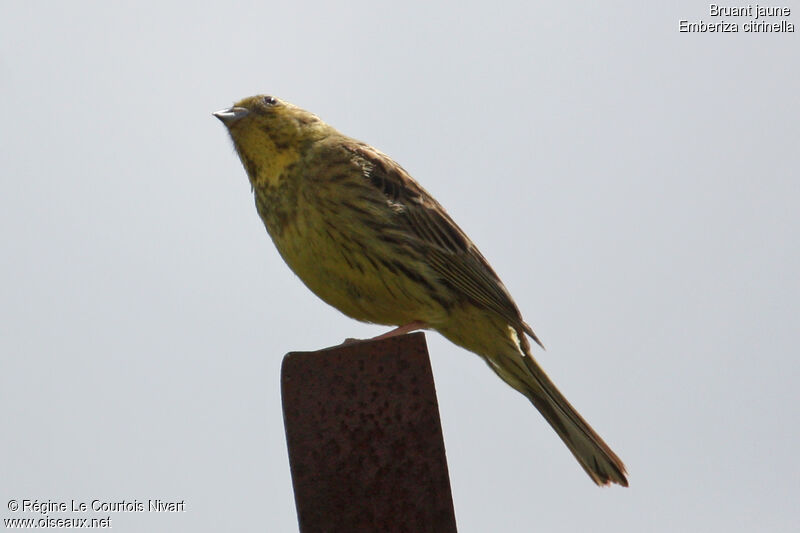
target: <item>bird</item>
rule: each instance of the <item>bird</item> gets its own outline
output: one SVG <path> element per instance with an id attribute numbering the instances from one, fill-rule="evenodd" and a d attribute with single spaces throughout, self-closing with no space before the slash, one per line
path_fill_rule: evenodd
<path id="1" fill-rule="evenodd" d="M 377 339 L 421 329 L 434 330 L 457 345 L 480 356 L 502 380 L 529 399 L 562 440 L 595 484 L 628 486 L 625 465 L 560 392 L 534 358 L 528 338 L 544 348 L 531 327 L 525 321 L 510 294 L 484 256 L 438 202 L 396 162 L 376 148 L 339 132 L 314 114 L 274 96 L 258 95 L 241 99 L 231 107 L 212 114 L 224 124 L 249 179 L 258 213 L 283 260 L 314 294 L 349 317 L 364 322 L 397 327 Z"/>

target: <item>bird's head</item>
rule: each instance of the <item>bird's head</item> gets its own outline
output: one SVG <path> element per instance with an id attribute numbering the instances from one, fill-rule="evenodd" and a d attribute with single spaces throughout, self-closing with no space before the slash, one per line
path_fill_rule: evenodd
<path id="1" fill-rule="evenodd" d="M 261 181 L 271 182 L 288 165 L 300 159 L 305 149 L 312 143 L 329 135 L 330 127 L 313 114 L 289 103 L 272 96 L 258 95 L 239 100 L 232 107 L 213 113 L 226 126 L 249 177 L 254 186 Z"/>

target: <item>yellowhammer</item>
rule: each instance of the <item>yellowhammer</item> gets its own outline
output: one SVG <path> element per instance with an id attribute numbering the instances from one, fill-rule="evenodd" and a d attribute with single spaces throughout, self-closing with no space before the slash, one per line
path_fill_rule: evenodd
<path id="1" fill-rule="evenodd" d="M 436 330 L 451 341 L 481 356 L 498 376 L 529 399 L 551 425 L 595 483 L 602 485 L 614 483 L 627 486 L 624 464 L 566 400 L 532 357 L 526 334 L 540 344 L 530 326 L 526 324 L 506 288 L 477 248 L 441 207 L 401 166 L 373 147 L 343 135 L 311 113 L 271 96 L 252 96 L 214 114 L 227 127 L 254 191 L 257 210 L 284 261 L 316 295 L 352 318 L 366 322 L 400 326 L 388 335 L 429 328 Z"/>

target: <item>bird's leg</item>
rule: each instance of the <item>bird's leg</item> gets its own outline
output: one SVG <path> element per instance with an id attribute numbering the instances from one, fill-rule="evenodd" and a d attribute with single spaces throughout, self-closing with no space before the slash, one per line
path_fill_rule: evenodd
<path id="1" fill-rule="evenodd" d="M 367 340 L 379 340 L 412 332 L 421 329 L 426 329 L 429 327 L 426 323 L 419 321 L 415 321 L 400 326 L 392 330 Z M 348 338 L 341 345 L 347 345 L 362 341 L 360 339 Z"/>
<path id="2" fill-rule="evenodd" d="M 371 340 L 378 340 L 387 338 L 412 332 L 418 330 L 422 329 L 426 329 L 429 327 L 426 323 L 419 321 L 415 321 L 400 326 L 390 331 L 372 338 Z"/>

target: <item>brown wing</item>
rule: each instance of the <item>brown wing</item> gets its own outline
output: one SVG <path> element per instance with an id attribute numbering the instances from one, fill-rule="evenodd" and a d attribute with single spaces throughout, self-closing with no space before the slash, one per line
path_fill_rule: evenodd
<path id="1" fill-rule="evenodd" d="M 398 207 L 398 218 L 424 252 L 431 265 L 447 283 L 467 297 L 474 303 L 496 312 L 518 331 L 527 333 L 538 345 L 543 346 L 530 327 L 524 322 L 516 305 L 497 275 L 476 247 L 432 196 L 413 180 L 403 168 L 384 154 L 365 144 L 356 142 L 347 148 L 362 160 L 365 178 L 385 195 L 390 202 Z"/>

